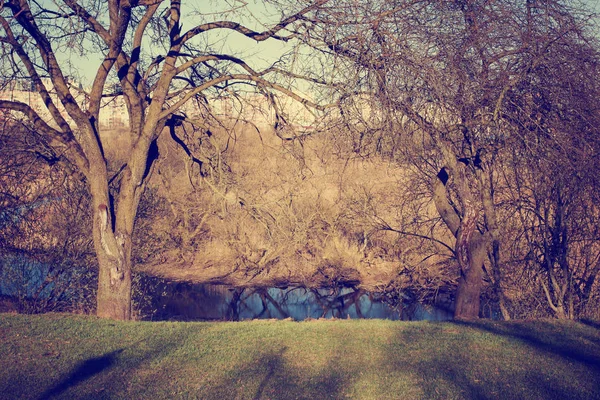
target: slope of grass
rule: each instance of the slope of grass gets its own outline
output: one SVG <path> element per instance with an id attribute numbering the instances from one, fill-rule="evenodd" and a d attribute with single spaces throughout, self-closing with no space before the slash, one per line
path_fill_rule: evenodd
<path id="1" fill-rule="evenodd" d="M 228 399 L 309 399 L 344 398 L 372 399 L 467 398 L 559 399 L 574 398 L 587 399 L 600 398 L 600 329 L 582 324 L 552 321 L 451 323 L 401 322 L 374 320 L 292 322 L 288 321 L 261 321 L 225 323 L 116 322 L 86 317 L 53 314 L 34 316 L 0 314 L 0 399 L 82 398 L 164 399 L 173 398 Z"/>

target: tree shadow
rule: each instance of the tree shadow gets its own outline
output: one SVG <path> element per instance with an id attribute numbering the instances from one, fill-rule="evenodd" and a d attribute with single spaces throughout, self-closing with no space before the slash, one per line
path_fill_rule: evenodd
<path id="1" fill-rule="evenodd" d="M 389 352 L 388 361 L 392 369 L 412 371 L 423 394 L 422 398 L 441 399 L 451 398 L 472 399 L 483 399 L 558 398 L 580 399 L 599 398 L 600 388 L 595 382 L 600 382 L 600 348 L 595 342 L 587 347 L 573 340 L 573 334 L 564 333 L 552 323 L 498 323 L 487 321 L 455 321 L 448 323 L 436 324 L 440 329 L 421 328 L 417 326 L 401 330 Z M 534 352 L 526 351 L 520 354 L 520 346 L 507 347 L 494 336 L 474 335 L 465 328 L 470 328 L 519 341 Z M 402 353 L 417 355 L 411 357 L 403 356 Z M 438 343 L 432 349 L 431 343 Z"/>
<path id="2" fill-rule="evenodd" d="M 117 361 L 118 355 L 124 351 L 124 349 L 120 349 L 115 351 L 107 353 L 101 356 L 88 359 L 79 363 L 73 370 L 69 376 L 59 383 L 42 394 L 39 400 L 51 398 L 59 395 L 70 388 L 77 385 L 90 378 L 114 366 Z"/>
<path id="3" fill-rule="evenodd" d="M 325 365 L 321 374 L 313 375 L 289 364 L 285 354 L 288 349 L 284 346 L 245 363 L 217 382 L 212 384 L 201 394 L 200 398 L 207 399 L 249 398 L 254 400 L 267 399 L 309 399 L 344 398 L 343 391 L 351 380 L 349 375 L 341 373 L 335 368 L 335 358 L 342 355 L 336 353 Z"/>
<path id="4" fill-rule="evenodd" d="M 283 367 L 282 357 L 287 348 L 283 347 L 278 353 L 270 354 L 262 358 L 260 363 L 267 366 L 267 372 L 264 377 L 261 381 L 259 386 L 253 399 L 258 400 L 263 396 L 265 389 L 273 378 L 274 375 L 277 370 L 281 370 Z"/>
<path id="5" fill-rule="evenodd" d="M 600 322 L 589 319 L 583 319 L 578 321 L 583 324 L 596 329 L 600 329 Z"/>
<path id="6" fill-rule="evenodd" d="M 453 324 L 472 328 L 502 336 L 517 339 L 538 350 L 556 355 L 569 360 L 584 364 L 600 372 L 600 351 L 593 352 L 590 348 L 572 340 L 572 335 L 566 335 L 555 329 L 556 325 L 544 321 L 530 322 L 497 323 L 490 321 L 452 321 Z M 597 337 L 588 336 L 580 336 L 596 344 L 600 344 L 600 342 Z"/>
<path id="7" fill-rule="evenodd" d="M 150 336 L 144 335 L 140 340 L 133 342 L 122 342 L 120 348 L 98 356 L 79 361 L 68 374 L 65 374 L 48 388 L 37 398 L 42 399 L 55 398 L 72 398 L 76 392 L 76 398 L 95 398 L 129 397 L 145 398 L 140 393 L 133 394 L 129 392 L 130 388 L 131 375 L 119 371 L 137 371 L 141 367 L 171 356 L 188 341 L 190 336 L 195 336 L 206 329 L 210 329 L 209 325 L 203 326 L 181 324 L 167 331 Z M 151 393 L 155 388 L 151 382 L 147 382 Z M 137 390 L 144 390 L 145 386 L 136 386 Z"/>
<path id="8" fill-rule="evenodd" d="M 430 331 L 430 326 L 424 329 L 417 325 L 406 325 L 400 332 L 397 341 L 391 343 L 393 347 L 388 352 L 388 362 L 391 368 L 397 371 L 411 371 L 421 391 L 421 398 L 434 399 L 458 398 L 463 399 L 488 399 L 488 391 L 472 380 L 467 373 L 470 368 L 471 361 L 464 355 L 464 348 L 470 345 L 461 339 L 459 346 L 448 346 L 443 343 L 446 339 L 445 335 L 441 329 L 437 332 Z M 430 351 L 431 343 L 439 343 L 440 347 L 434 351 Z M 408 357 L 403 354 L 415 354 Z"/>

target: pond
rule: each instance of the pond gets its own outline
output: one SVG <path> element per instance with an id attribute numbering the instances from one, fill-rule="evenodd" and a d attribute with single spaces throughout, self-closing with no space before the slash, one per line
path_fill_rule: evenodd
<path id="1" fill-rule="evenodd" d="M 391 301 L 387 296 L 353 287 L 313 289 L 302 287 L 272 288 L 237 288 L 220 285 L 182 285 L 161 300 L 156 306 L 157 310 L 152 320 L 180 320 L 184 321 L 203 320 L 214 320 L 235 321 L 251 319 L 283 319 L 290 318 L 297 321 L 309 319 L 328 318 L 352 319 L 361 318 L 372 318 L 396 320 L 426 320 L 439 321 L 452 319 L 452 312 L 447 309 L 405 301 Z"/>

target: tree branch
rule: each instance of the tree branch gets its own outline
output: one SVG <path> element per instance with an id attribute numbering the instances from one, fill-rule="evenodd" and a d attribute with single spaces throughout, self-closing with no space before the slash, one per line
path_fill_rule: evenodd
<path id="1" fill-rule="evenodd" d="M 0 100 L 0 109 L 6 109 L 20 112 L 26 115 L 29 120 L 34 126 L 39 133 L 43 134 L 48 141 L 48 145 L 56 149 L 61 147 L 65 147 L 67 153 L 66 157 L 72 162 L 80 168 L 81 172 L 87 175 L 89 169 L 89 165 L 86 157 L 82 149 L 70 132 L 62 132 L 55 129 L 48 125 L 39 115 L 35 110 L 25 103 L 13 101 Z"/>
<path id="2" fill-rule="evenodd" d="M 260 32 L 255 31 L 235 22 L 229 21 L 218 21 L 200 25 L 191 29 L 183 35 L 179 41 L 181 45 L 199 34 L 214 29 L 229 29 L 240 33 L 258 42 L 273 38 L 278 40 L 287 41 L 289 38 L 278 36 L 277 33 L 292 23 L 302 19 L 303 16 L 309 12 L 318 8 L 331 0 L 317 0 L 313 4 L 306 7 L 295 14 L 282 20 L 272 28 L 266 31 Z"/>
<path id="3" fill-rule="evenodd" d="M 436 208 L 442 219 L 452 233 L 454 237 L 457 237 L 460 226 L 460 218 L 450 203 L 447 196 L 446 185 L 448 178 L 449 178 L 445 168 L 443 168 L 438 175 L 434 183 L 433 182 L 434 193 L 433 197 Z"/>
<path id="4" fill-rule="evenodd" d="M 2 41 L 11 45 L 23 63 L 30 77 L 34 84 L 36 89 L 39 93 L 50 114 L 61 130 L 66 133 L 71 131 L 69 126 L 54 103 L 50 95 L 42 81 L 32 61 L 21 45 L 16 39 L 8 23 L 5 18 L 0 16 L 0 22 L 8 37 Z"/>
<path id="5" fill-rule="evenodd" d="M 176 112 L 180 108 L 190 99 L 203 91 L 220 83 L 231 80 L 253 81 L 262 85 L 278 91 L 297 101 L 305 106 L 322 111 L 329 108 L 335 107 L 335 104 L 321 105 L 315 103 L 300 96 L 288 89 L 264 79 L 259 76 L 244 74 L 232 74 L 219 77 L 209 81 L 191 90 L 177 102 L 172 106 L 165 110 L 163 110 L 159 116 L 159 120 L 165 118 Z"/>

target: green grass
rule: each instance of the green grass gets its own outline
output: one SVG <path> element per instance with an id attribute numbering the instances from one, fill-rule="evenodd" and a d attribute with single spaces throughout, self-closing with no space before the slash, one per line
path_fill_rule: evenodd
<path id="1" fill-rule="evenodd" d="M 222 323 L 116 322 L 87 317 L 53 314 L 34 316 L 0 314 L 0 399 L 80 398 L 167 399 L 173 398 L 226 399 L 314 399 L 341 398 L 374 399 L 477 399 L 481 398 L 546 399 L 600 399 L 600 329 L 582 324 L 553 321 L 538 321 L 455 323 L 397 322 L 374 320 L 292 322 L 288 321 L 261 321 Z"/>

